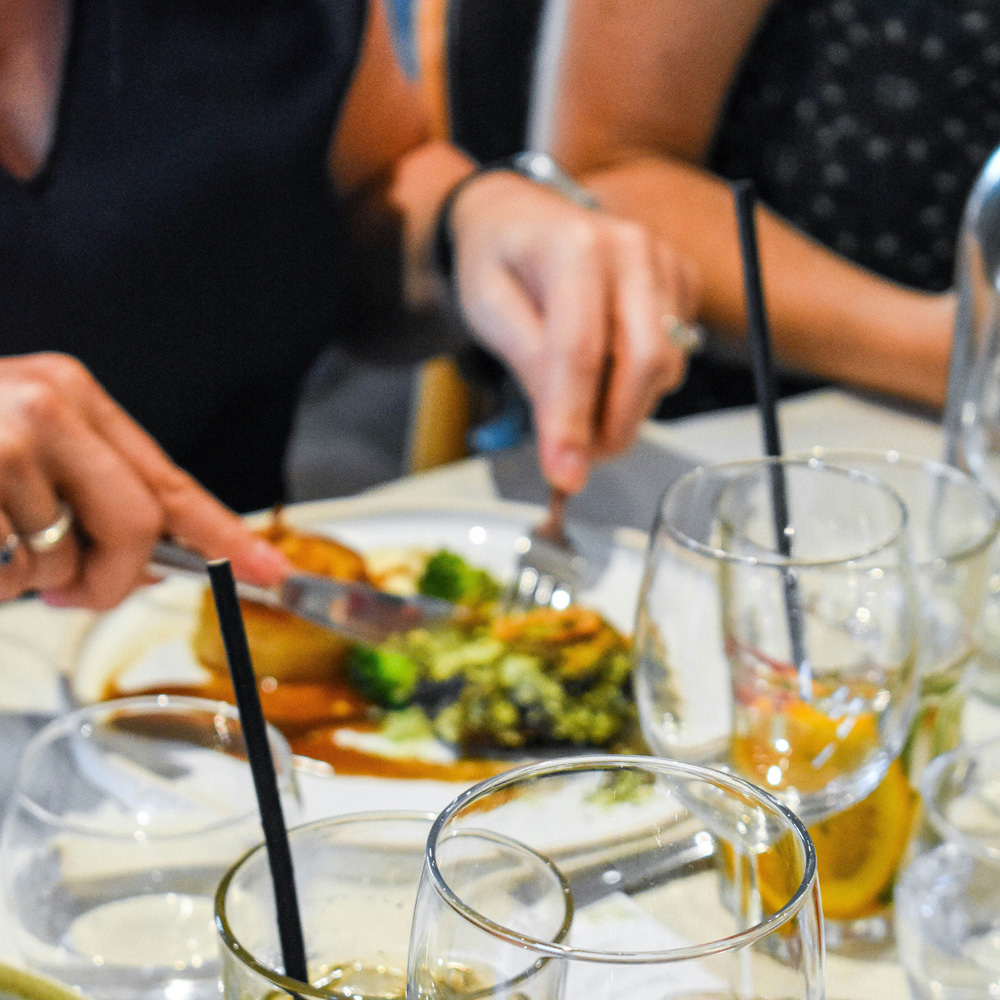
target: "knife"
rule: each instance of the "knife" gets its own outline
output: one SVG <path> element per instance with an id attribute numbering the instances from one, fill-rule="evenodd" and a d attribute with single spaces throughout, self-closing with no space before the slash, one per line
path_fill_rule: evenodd
<path id="1" fill-rule="evenodd" d="M 271 588 L 237 581 L 239 597 L 285 611 L 365 645 L 377 645 L 392 635 L 452 620 L 461 613 L 459 606 L 442 599 L 420 595 L 402 596 L 378 590 L 367 584 L 305 573 L 290 574 L 282 583 Z M 202 556 L 171 541 L 161 541 L 154 549 L 148 567 L 149 573 L 159 577 L 174 576 L 207 579 L 206 561 Z"/>

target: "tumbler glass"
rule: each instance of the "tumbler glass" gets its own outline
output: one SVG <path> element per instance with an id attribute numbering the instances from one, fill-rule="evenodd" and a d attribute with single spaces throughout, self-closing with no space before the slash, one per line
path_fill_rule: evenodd
<path id="1" fill-rule="evenodd" d="M 900 878 L 895 895 L 895 923 L 899 953 L 915 1000 L 970 1000 L 1000 995 L 1000 739 L 973 746 L 961 747 L 934 760 L 924 772 L 921 790 L 930 822 L 942 840 L 917 856 Z"/>
<path id="2" fill-rule="evenodd" d="M 309 984 L 293 980 L 284 974 L 271 874 L 263 844 L 248 852 L 222 879 L 216 897 L 216 919 L 223 957 L 222 988 L 226 1000 L 277 1000 L 281 997 L 341 997 L 356 1000 L 402 1000 L 405 991 L 407 955 L 415 897 L 433 814 L 388 811 L 341 815 L 307 824 L 288 831 L 309 973 Z"/>
<path id="3" fill-rule="evenodd" d="M 238 856 L 261 837 L 257 805 L 236 708 L 223 703 L 162 695 L 136 697 L 90 705 L 49 723 L 27 747 L 22 761 L 16 796 L 5 821 L 0 849 L 4 899 L 10 914 L 13 943 L 26 965 L 74 986 L 96 1000 L 177 997 L 193 1000 L 218 996 L 219 958 L 214 929 L 212 900 L 220 878 Z M 268 730 L 285 809 L 294 817 L 298 801 L 288 746 L 279 732 Z"/>

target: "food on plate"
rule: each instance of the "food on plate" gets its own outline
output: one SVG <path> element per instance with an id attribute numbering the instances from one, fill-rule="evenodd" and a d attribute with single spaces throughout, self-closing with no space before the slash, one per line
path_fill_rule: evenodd
<path id="1" fill-rule="evenodd" d="M 442 550 L 433 554 L 426 560 L 417 583 L 418 591 L 428 596 L 438 597 L 449 601 L 471 605 L 485 604 L 497 600 L 500 595 L 500 584 L 483 569 L 472 566 L 460 556 L 447 550 Z"/>
<path id="2" fill-rule="evenodd" d="M 326 629 L 257 603 L 244 600 L 241 605 L 252 660 L 259 678 L 269 677 L 279 681 L 314 681 L 329 678 L 344 668 L 351 648 L 350 642 Z M 364 559 L 351 549 L 328 537 L 305 533 L 288 527 L 278 510 L 260 534 L 281 549 L 293 564 L 304 571 L 351 581 L 368 581 Z M 227 675 L 228 668 L 211 591 L 206 590 L 200 601 L 192 644 L 196 659 L 212 672 Z"/>
<path id="3" fill-rule="evenodd" d="M 286 614 L 244 600 L 242 607 L 264 715 L 286 734 L 295 753 L 328 761 L 338 772 L 474 780 L 504 768 L 503 754 L 555 746 L 627 749 L 636 738 L 636 712 L 631 696 L 629 641 L 596 611 L 576 605 L 560 610 L 541 608 L 513 614 L 504 609 L 502 585 L 493 575 L 449 550 L 428 551 L 410 547 L 359 554 L 328 538 L 296 532 L 277 517 L 264 533 L 304 570 L 357 580 L 398 593 L 424 593 L 460 603 L 465 612 L 446 625 L 419 629 L 395 636 L 378 648 L 355 646 L 336 635 Z M 144 689 L 232 700 L 232 691 L 211 595 L 207 590 L 200 602 L 191 648 L 208 673 L 202 682 Z M 105 697 L 135 692 L 114 682 L 105 689 Z"/>
<path id="4" fill-rule="evenodd" d="M 606 747 L 629 734 L 635 715 L 631 697 L 629 648 L 626 639 L 594 610 L 572 605 L 566 609 L 540 608 L 512 614 L 498 613 L 496 605 L 486 605 L 465 624 L 430 630 L 418 629 L 392 639 L 376 650 L 356 650 L 351 656 L 351 675 L 357 687 L 382 706 L 393 710 L 408 705 L 426 715 L 435 736 L 466 751 L 519 748 L 550 743 Z"/>

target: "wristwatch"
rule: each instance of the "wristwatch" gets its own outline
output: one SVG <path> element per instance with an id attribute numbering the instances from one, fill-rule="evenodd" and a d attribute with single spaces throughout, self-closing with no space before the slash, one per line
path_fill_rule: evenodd
<path id="1" fill-rule="evenodd" d="M 523 151 L 498 162 L 496 169 L 509 169 L 539 183 L 552 188 L 578 205 L 591 209 L 599 209 L 599 202 L 593 194 L 578 184 L 547 153 L 532 151 Z"/>

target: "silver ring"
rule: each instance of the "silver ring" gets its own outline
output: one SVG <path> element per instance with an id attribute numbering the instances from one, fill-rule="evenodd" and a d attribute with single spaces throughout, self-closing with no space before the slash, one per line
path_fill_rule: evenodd
<path id="1" fill-rule="evenodd" d="M 13 532 L 9 532 L 5 540 L 0 548 L 0 567 L 6 566 L 12 561 L 21 542 L 20 536 Z"/>
<path id="2" fill-rule="evenodd" d="M 64 504 L 60 503 L 58 516 L 52 523 L 39 530 L 24 536 L 23 541 L 35 554 L 43 554 L 49 552 L 59 544 L 69 532 L 73 523 L 73 515 L 71 509 Z"/>
<path id="3" fill-rule="evenodd" d="M 683 321 L 671 313 L 666 313 L 661 316 L 661 327 L 664 333 L 671 343 L 685 354 L 690 355 L 702 346 L 704 338 L 703 330 L 699 325 Z"/>

